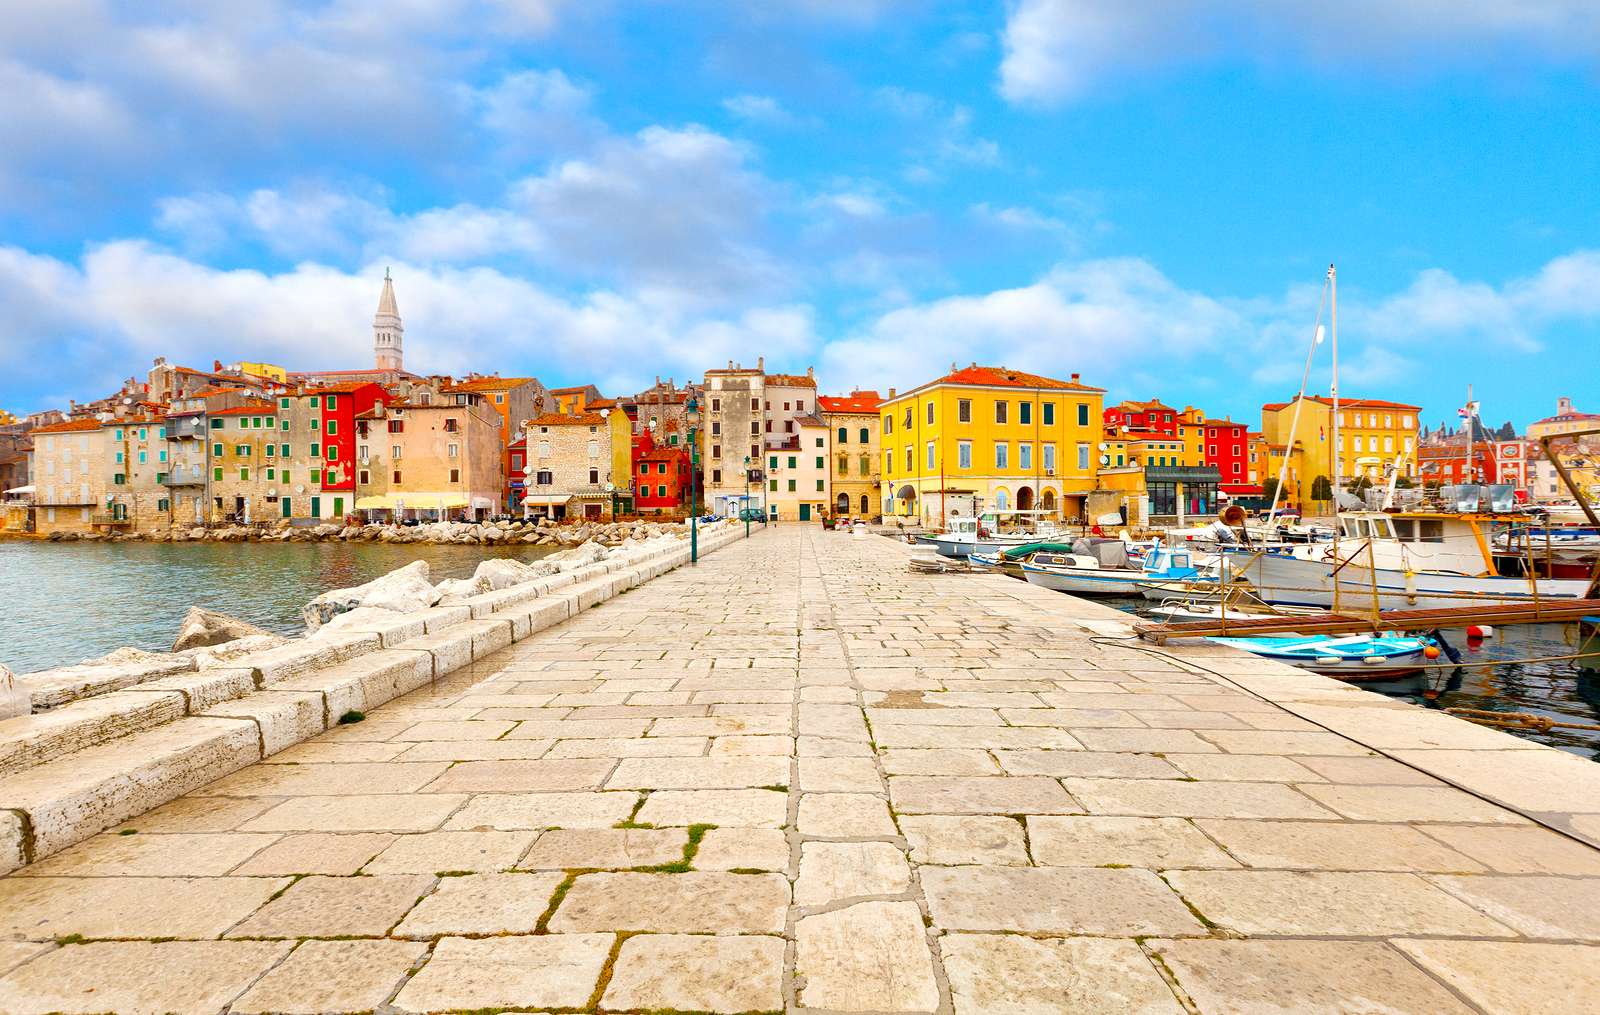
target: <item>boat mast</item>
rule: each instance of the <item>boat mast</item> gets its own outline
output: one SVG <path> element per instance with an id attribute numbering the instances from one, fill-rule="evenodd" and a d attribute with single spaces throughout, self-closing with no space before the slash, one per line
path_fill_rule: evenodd
<path id="1" fill-rule="evenodd" d="M 1330 264 L 1328 272 L 1331 300 L 1331 333 L 1332 373 L 1331 377 L 1332 429 L 1333 440 L 1329 455 L 1333 460 L 1333 489 L 1335 518 L 1339 512 L 1338 493 L 1341 487 L 1342 459 L 1340 455 L 1340 437 L 1338 387 L 1337 318 L 1337 301 L 1336 274 L 1334 265 Z"/>

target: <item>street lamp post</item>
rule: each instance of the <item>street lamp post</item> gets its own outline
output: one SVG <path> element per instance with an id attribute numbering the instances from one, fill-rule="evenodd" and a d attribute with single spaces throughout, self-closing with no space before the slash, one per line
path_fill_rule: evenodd
<path id="1" fill-rule="evenodd" d="M 746 523 L 746 536 L 749 537 L 750 533 L 749 505 L 750 479 L 750 459 L 747 455 L 744 459 L 744 467 L 741 472 L 745 482 L 745 492 L 741 512 Z"/>

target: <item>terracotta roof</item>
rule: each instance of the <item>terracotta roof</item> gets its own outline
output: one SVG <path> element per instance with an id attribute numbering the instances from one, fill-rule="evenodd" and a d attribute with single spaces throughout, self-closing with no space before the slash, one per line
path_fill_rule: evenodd
<path id="1" fill-rule="evenodd" d="M 1568 413 L 1537 420 L 1533 425 L 1537 425 L 1563 422 L 1600 420 L 1600 414 L 1580 413 Z"/>
<path id="2" fill-rule="evenodd" d="M 815 388 L 816 384 L 814 377 L 806 375 L 773 374 L 764 376 L 764 384 L 770 386 L 805 387 Z"/>
<path id="3" fill-rule="evenodd" d="M 1205 419 L 1200 422 L 1192 425 L 1211 427 L 1237 427 L 1246 428 L 1246 424 L 1229 420 Z"/>
<path id="4" fill-rule="evenodd" d="M 1134 400 L 1125 400 L 1115 405 L 1113 409 L 1131 408 L 1140 411 L 1160 410 L 1177 412 L 1174 408 L 1156 400 L 1142 402 Z"/>
<path id="5" fill-rule="evenodd" d="M 821 417 L 814 414 L 808 414 L 806 415 L 797 415 L 794 419 L 801 427 L 828 428 L 829 424 L 826 420 Z"/>
<path id="6" fill-rule="evenodd" d="M 613 409 L 617 408 L 619 402 L 614 398 L 602 398 L 586 401 L 585 410 L 594 409 L 609 408 Z"/>
<path id="7" fill-rule="evenodd" d="M 1351 399 L 1339 398 L 1339 408 L 1384 408 L 1407 409 L 1417 412 L 1421 410 L 1420 406 L 1389 401 L 1369 399 Z M 1281 410 L 1292 406 L 1293 401 L 1282 403 L 1270 403 L 1263 406 L 1264 410 Z M 1331 406 L 1332 402 L 1331 397 L 1308 395 L 1304 399 Z"/>
<path id="8" fill-rule="evenodd" d="M 351 381 L 338 384 L 322 386 L 307 390 L 306 395 L 352 393 L 377 382 L 370 381 Z"/>
<path id="9" fill-rule="evenodd" d="M 1027 388 L 1044 388 L 1101 392 L 1105 390 L 1075 382 L 1063 381 L 1003 368 L 972 366 L 957 371 L 929 383 L 938 384 L 1010 387 Z"/>
<path id="10" fill-rule="evenodd" d="M 206 415 L 215 416 L 253 415 L 270 412 L 275 412 L 279 410 L 277 403 L 256 401 L 242 406 L 210 411 Z"/>
<path id="11" fill-rule="evenodd" d="M 90 418 L 71 421 L 41 428 L 31 431 L 32 435 L 70 432 L 77 432 L 98 431 L 102 424 L 98 419 Z"/>
<path id="12" fill-rule="evenodd" d="M 513 378 L 491 377 L 487 378 L 479 378 L 463 381 L 442 389 L 442 392 L 454 392 L 505 391 L 525 383 L 536 382 L 536 378 L 527 377 Z"/>
<path id="13" fill-rule="evenodd" d="M 687 447 L 677 447 L 666 445 L 658 445 L 649 452 L 639 455 L 637 461 L 669 461 L 677 459 L 687 459 L 689 453 Z"/>
<path id="14" fill-rule="evenodd" d="M 877 391 L 856 391 L 847 396 L 817 396 L 817 402 L 822 409 L 829 412 L 855 412 L 875 414 L 882 400 Z"/>

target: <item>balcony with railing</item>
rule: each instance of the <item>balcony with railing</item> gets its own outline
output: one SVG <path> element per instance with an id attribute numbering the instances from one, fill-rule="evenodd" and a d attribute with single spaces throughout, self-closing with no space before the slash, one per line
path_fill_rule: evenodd
<path id="1" fill-rule="evenodd" d="M 158 474 L 158 483 L 165 487 L 171 488 L 175 487 L 204 486 L 206 482 L 203 475 L 185 475 L 180 472 Z"/>

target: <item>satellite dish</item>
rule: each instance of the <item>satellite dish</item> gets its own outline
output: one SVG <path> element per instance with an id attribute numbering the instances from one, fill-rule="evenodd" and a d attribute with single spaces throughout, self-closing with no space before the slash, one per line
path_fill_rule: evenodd
<path id="1" fill-rule="evenodd" d="M 305 489 L 304 485 L 298 485 L 294 488 L 296 493 L 304 493 Z"/>
<path id="2" fill-rule="evenodd" d="M 1110 466 L 1111 459 L 1109 455 L 1104 454 L 1100 456 L 1100 464 L 1103 466 Z"/>
<path id="3" fill-rule="evenodd" d="M 612 483 L 605 483 L 605 490 L 608 492 L 613 492 L 615 488 Z"/>
<path id="4" fill-rule="evenodd" d="M 277 496 L 277 492 L 276 488 L 272 488 L 268 490 L 267 494 L 269 497 L 273 497 Z"/>
<path id="5" fill-rule="evenodd" d="M 607 418 L 610 413 L 610 409 L 601 409 L 599 414 L 600 414 L 602 418 Z"/>
<path id="6" fill-rule="evenodd" d="M 1099 450 L 1103 452 L 1110 450 L 1110 444 L 1103 442 L 1099 444 Z"/>

